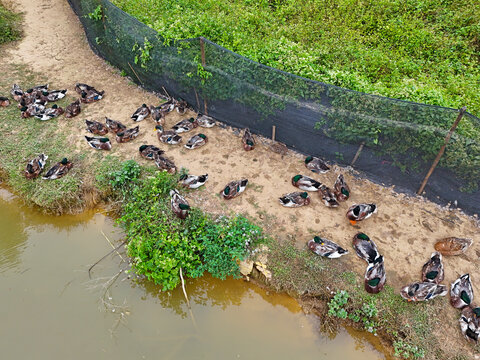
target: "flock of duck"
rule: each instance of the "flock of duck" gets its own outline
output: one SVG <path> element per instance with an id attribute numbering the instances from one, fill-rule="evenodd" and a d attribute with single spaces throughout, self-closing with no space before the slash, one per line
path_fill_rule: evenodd
<path id="1" fill-rule="evenodd" d="M 69 119 L 81 113 L 82 104 L 87 104 L 102 100 L 104 93 L 87 84 L 77 83 L 74 90 L 81 96 L 64 109 L 55 105 L 48 107 L 49 103 L 54 102 L 65 97 L 67 90 L 48 91 L 48 85 L 42 85 L 23 91 L 18 85 L 14 84 L 11 91 L 12 98 L 18 103 L 22 118 L 34 117 L 43 121 L 55 118 L 63 114 Z M 457 255 L 463 253 L 472 243 L 471 239 L 447 238 L 435 244 L 436 250 L 424 265 L 421 272 L 421 281 L 402 287 L 401 296 L 409 301 L 425 301 L 448 294 L 447 287 L 441 284 L 444 278 L 442 255 Z M 139 122 L 151 117 L 156 124 L 155 129 L 159 141 L 170 146 L 182 143 L 182 134 L 199 127 L 211 128 L 217 124 L 213 118 L 200 114 L 195 118 L 183 119 L 168 130 L 164 129 L 166 115 L 175 109 L 183 115 L 189 107 L 186 102 L 171 98 L 157 107 L 144 104 L 131 115 L 133 122 Z M 281 205 L 287 207 L 300 207 L 310 204 L 311 198 L 308 192 L 318 192 L 325 206 L 332 208 L 338 207 L 340 202 L 348 200 L 350 193 L 350 189 L 341 173 L 337 178 L 332 189 L 310 177 L 298 174 L 291 179 L 292 185 L 302 190 L 285 194 L 278 199 Z M 480 308 L 473 304 L 473 290 L 469 274 L 465 274 L 452 283 L 450 289 L 450 301 L 452 306 L 462 310 L 460 321 L 461 331 L 467 339 L 477 342 L 480 335 Z M 375 242 L 364 233 L 360 232 L 353 237 L 352 245 L 357 255 L 367 263 L 364 279 L 364 287 L 367 292 L 375 294 L 382 290 L 386 281 L 386 274 L 383 256 L 379 252 Z M 94 136 L 84 136 L 88 145 L 97 150 L 109 150 L 113 147 L 110 139 L 104 136 L 109 132 L 114 133 L 117 144 L 134 140 L 139 134 L 139 126 L 129 128 L 120 122 L 105 117 L 105 123 L 95 121 L 85 120 L 86 130 Z M 308 248 L 316 254 L 328 258 L 339 258 L 349 252 L 330 240 L 316 236 L 307 242 Z M 174 161 L 165 156 L 165 152 L 154 145 L 140 145 L 139 152 L 144 159 L 153 160 L 159 169 L 172 173 L 177 171 Z M 353 225 L 370 217 L 377 212 L 376 204 L 361 203 L 350 206 L 346 214 L 347 219 Z M 189 202 L 175 189 L 170 191 L 172 211 L 181 219 L 185 219 L 190 209 Z M 37 178 L 45 167 L 48 156 L 43 153 L 26 163 L 24 174 L 27 179 Z M 247 187 L 249 179 L 238 179 L 228 183 L 221 192 L 222 197 L 227 200 L 241 195 Z M 42 178 L 48 180 L 57 179 L 67 174 L 74 164 L 64 158 L 49 169 Z M 198 188 L 205 184 L 209 174 L 197 175 L 184 174 L 178 179 L 181 186 L 192 189 Z M 304 162 L 307 169 L 318 174 L 329 171 L 329 166 L 320 158 L 308 156 Z M 202 147 L 208 143 L 207 135 L 198 132 L 185 143 L 185 148 L 192 150 Z M 245 151 L 255 150 L 256 142 L 248 128 L 243 131 L 242 142 Z M 0 106 L 5 107 L 10 105 L 10 99 L 0 96 Z"/>

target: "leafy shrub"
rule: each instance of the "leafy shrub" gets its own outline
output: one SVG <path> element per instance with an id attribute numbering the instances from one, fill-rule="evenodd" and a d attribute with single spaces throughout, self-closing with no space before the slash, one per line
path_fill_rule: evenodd
<path id="1" fill-rule="evenodd" d="M 240 215 L 232 218 L 222 217 L 216 220 L 197 209 L 191 209 L 185 221 L 177 218 L 171 209 L 169 192 L 177 186 L 178 176 L 162 172 L 156 172 L 148 176 L 141 176 L 142 170 L 133 160 L 123 162 L 121 170 L 114 171 L 109 175 L 111 186 L 123 195 L 122 216 L 117 221 L 124 227 L 128 241 L 128 254 L 132 259 L 133 267 L 135 272 L 162 286 L 163 290 L 171 290 L 180 283 L 180 267 L 185 277 L 196 278 L 202 276 L 206 270 L 215 277 L 224 279 L 228 276 L 237 276 L 239 272 L 238 262 L 247 255 L 249 245 L 263 240 L 262 230 Z"/>

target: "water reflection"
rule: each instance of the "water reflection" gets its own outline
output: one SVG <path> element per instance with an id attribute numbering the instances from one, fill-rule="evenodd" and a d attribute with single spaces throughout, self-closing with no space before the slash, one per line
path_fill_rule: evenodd
<path id="1" fill-rule="evenodd" d="M 222 281 L 208 277 L 187 281 L 186 286 L 192 307 L 191 314 L 187 306 L 181 288 L 165 294 L 149 282 L 129 280 L 123 273 L 107 292 L 102 284 L 124 266 L 117 255 L 109 256 L 93 269 L 93 281 L 88 278 L 87 268 L 111 249 L 102 232 L 113 241 L 118 241 L 122 235 L 111 219 L 100 214 L 89 213 L 76 217 L 49 217 L 19 206 L 13 198 L 0 197 L 0 224 L 2 231 L 0 242 L 0 306 L 8 311 L 2 312 L 0 331 L 0 345 L 4 359 L 111 359 L 229 359 L 233 358 L 254 359 L 353 359 L 379 359 L 383 356 L 359 337 L 352 338 L 344 329 L 332 340 L 319 333 L 319 320 L 313 316 L 305 316 L 296 302 L 288 296 L 271 293 L 241 280 Z"/>

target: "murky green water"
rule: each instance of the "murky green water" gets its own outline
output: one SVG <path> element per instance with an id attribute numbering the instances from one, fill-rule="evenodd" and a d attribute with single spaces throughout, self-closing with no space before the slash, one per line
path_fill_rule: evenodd
<path id="1" fill-rule="evenodd" d="M 160 293 L 157 287 L 129 279 L 122 273 L 107 291 L 108 280 L 126 266 L 118 256 L 110 256 L 93 269 L 91 280 L 87 272 L 89 266 L 112 249 L 101 231 L 113 242 L 123 237 L 111 219 L 101 214 L 91 212 L 76 216 L 50 217 L 19 205 L 14 196 L 0 187 L 0 346 L 3 359 L 47 359 L 51 360 L 64 359 L 314 359 L 340 359 L 371 360 L 384 358 L 369 343 L 342 330 L 332 339 L 318 332 L 318 319 L 303 314 L 297 303 L 287 296 L 270 293 L 241 280 L 221 281 L 209 278 L 186 282 L 192 308 L 190 314 L 180 287 L 171 293 Z"/>

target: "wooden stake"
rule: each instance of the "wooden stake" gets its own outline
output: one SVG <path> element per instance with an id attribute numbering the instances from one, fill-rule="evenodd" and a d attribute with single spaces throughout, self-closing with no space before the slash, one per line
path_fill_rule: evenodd
<path id="1" fill-rule="evenodd" d="M 274 124 L 272 127 L 272 140 L 275 141 L 276 130 L 276 126 Z"/>
<path id="2" fill-rule="evenodd" d="M 197 107 L 198 111 L 200 111 L 200 105 L 198 95 L 196 89 L 194 88 L 195 95 L 196 99 Z"/>
<path id="3" fill-rule="evenodd" d="M 199 38 L 200 43 L 201 59 L 202 66 L 205 68 L 206 64 L 205 47 L 204 38 L 202 37 Z M 207 102 L 206 98 L 204 98 L 204 114 L 207 115 L 208 115 L 208 111 Z"/>
<path id="4" fill-rule="evenodd" d="M 129 62 L 127 62 L 127 63 L 137 78 L 142 85 L 144 84 L 142 82 L 135 71 Z"/>
<path id="5" fill-rule="evenodd" d="M 444 140 L 444 144 L 443 145 L 440 149 L 428 172 L 423 181 L 418 191 L 417 190 L 417 195 L 421 195 L 427 183 L 429 178 L 438 164 L 452 135 L 457 127 L 464 114 L 466 110 L 466 108 L 464 105 L 459 111 L 457 118 L 453 124 L 450 130 L 446 136 Z"/>
<path id="6" fill-rule="evenodd" d="M 357 151 L 350 165 L 351 166 L 355 165 L 354 164 L 357 160 L 359 156 L 362 151 L 365 144 L 365 142 L 362 142 Z"/>
<path id="7" fill-rule="evenodd" d="M 179 269 L 181 279 L 183 292 L 186 300 L 187 301 L 187 305 L 190 309 L 191 308 L 190 305 L 188 297 L 186 291 L 185 287 L 184 280 L 182 272 L 182 268 L 180 266 L 180 271 Z"/>

